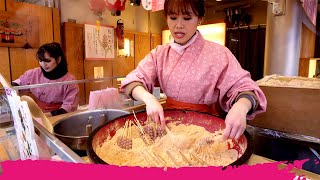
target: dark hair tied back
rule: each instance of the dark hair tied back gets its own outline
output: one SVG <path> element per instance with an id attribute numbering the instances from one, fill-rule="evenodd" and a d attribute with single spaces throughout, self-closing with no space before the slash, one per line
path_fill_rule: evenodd
<path id="1" fill-rule="evenodd" d="M 61 43 L 53 42 L 52 43 L 48 43 L 44 44 L 38 49 L 37 54 L 37 59 L 39 60 L 43 60 L 44 58 L 45 60 L 44 55 L 46 51 L 48 53 L 50 57 L 55 58 L 53 59 L 58 60 L 59 57 L 61 57 L 61 62 L 66 61 L 65 58 L 62 48 L 60 44 Z"/>

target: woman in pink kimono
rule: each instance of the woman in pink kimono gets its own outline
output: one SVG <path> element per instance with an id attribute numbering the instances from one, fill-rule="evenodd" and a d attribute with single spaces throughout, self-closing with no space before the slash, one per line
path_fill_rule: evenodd
<path id="1" fill-rule="evenodd" d="M 16 86 L 18 85 L 22 86 L 27 85 L 49 83 L 68 81 L 75 80 L 75 78 L 72 74 L 68 72 L 66 60 L 61 47 L 59 43 L 54 42 L 42 45 L 37 52 L 37 58 L 39 62 L 40 67 L 32 69 L 27 71 L 17 80 L 13 81 L 12 85 Z M 38 105 L 45 113 L 48 116 L 53 116 L 57 115 L 62 114 L 76 110 L 79 103 L 79 88 L 78 84 L 67 84 L 63 85 L 57 85 L 45 87 L 31 88 L 28 95 L 32 97 Z"/>
<path id="2" fill-rule="evenodd" d="M 148 115 L 163 126 L 165 124 L 163 108 L 156 98 L 151 93 L 155 85 L 159 84 L 162 90 L 167 96 L 167 108 L 174 108 L 207 112 L 223 116 L 223 113 L 227 112 L 225 119 L 226 126 L 224 133 L 224 138 L 234 138 L 238 139 L 245 131 L 247 119 L 253 119 L 255 115 L 266 110 L 266 99 L 264 94 L 254 81 L 250 78 L 250 73 L 241 68 L 237 60 L 227 48 L 218 44 L 212 42 L 206 41 L 197 29 L 197 25 L 200 24 L 204 16 L 204 0 L 166 0 L 164 6 L 164 11 L 167 19 L 167 23 L 173 38 L 169 43 L 155 48 L 141 61 L 135 70 L 128 74 L 126 78 L 122 83 L 121 89 L 129 96 L 146 104 L 146 110 Z"/>

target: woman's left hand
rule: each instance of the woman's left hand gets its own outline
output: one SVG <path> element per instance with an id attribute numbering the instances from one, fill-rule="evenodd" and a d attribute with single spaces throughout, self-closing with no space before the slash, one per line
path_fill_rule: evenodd
<path id="1" fill-rule="evenodd" d="M 248 99 L 244 98 L 240 98 L 232 107 L 228 113 L 225 120 L 226 127 L 224 131 L 224 138 L 227 139 L 234 139 L 232 138 L 238 139 L 242 135 L 246 128 L 246 116 L 248 112 L 251 108 L 251 103 Z"/>

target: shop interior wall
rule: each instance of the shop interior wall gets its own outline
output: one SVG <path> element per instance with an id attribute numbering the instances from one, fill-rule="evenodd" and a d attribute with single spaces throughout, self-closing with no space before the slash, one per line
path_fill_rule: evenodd
<path id="1" fill-rule="evenodd" d="M 299 66 L 299 76 L 308 77 L 309 72 L 309 68 L 310 58 L 313 58 L 315 53 L 315 47 L 316 37 L 315 33 L 310 30 L 305 24 L 302 24 L 301 35 L 302 33 L 301 40 L 300 61 Z"/>
<path id="2" fill-rule="evenodd" d="M 150 13 L 151 26 L 149 31 L 148 20 L 148 11 L 144 10 L 142 6 L 131 6 L 129 0 L 126 0 L 125 11 L 121 11 L 121 16 L 112 16 L 109 10 L 107 8 L 102 14 L 102 19 L 101 24 L 104 24 L 116 27 L 116 23 L 118 19 L 122 19 L 124 22 L 124 26 L 125 30 L 129 31 L 138 32 L 143 32 L 159 34 L 161 33 L 161 31 L 166 25 L 165 19 L 162 11 L 154 12 Z M 61 0 L 61 22 L 68 22 L 68 19 L 73 19 L 77 21 L 75 22 L 81 24 L 88 23 L 95 23 L 97 18 L 89 8 L 88 1 L 70 0 Z"/>
<path id="3" fill-rule="evenodd" d="M 80 24 L 67 22 L 64 22 L 62 27 L 62 42 L 68 63 L 68 67 L 70 72 L 75 75 L 77 79 L 94 79 L 94 67 L 103 67 L 103 77 L 120 77 L 125 76 L 134 69 L 140 60 L 144 58 L 147 53 L 157 45 L 161 44 L 161 36 L 157 34 L 153 34 L 141 32 L 125 31 L 124 36 L 134 43 L 133 46 L 134 51 L 131 55 L 127 57 L 123 57 L 115 55 L 115 58 L 112 60 L 85 60 L 84 53 L 84 37 L 83 32 L 84 24 Z M 119 82 L 115 79 L 107 81 L 103 81 L 102 83 L 93 82 L 82 84 L 80 84 L 81 104 L 87 104 L 90 96 L 90 91 L 99 90 L 104 89 L 110 87 L 119 87 Z M 116 48 L 116 40 L 114 45 Z"/>
<path id="4" fill-rule="evenodd" d="M 0 0 L 0 10 L 11 12 L 15 12 L 16 14 L 29 16 L 28 15 L 36 16 L 39 21 L 39 44 L 43 44 L 49 42 L 55 41 L 60 42 L 60 16 L 59 9 L 55 8 L 50 8 L 42 6 L 25 3 L 16 2 L 15 0 Z M 27 70 L 38 66 L 38 62 L 36 60 L 35 55 L 38 47 L 33 47 L 32 49 L 16 48 L 0 47 L 1 62 L 0 71 L 9 82 L 18 78 Z"/>
<path id="5" fill-rule="evenodd" d="M 63 30 L 62 34 L 63 38 L 62 43 L 64 47 L 68 62 L 69 70 L 79 79 L 94 79 L 94 67 L 103 67 L 103 73 L 104 77 L 125 76 L 135 68 L 139 61 L 145 57 L 145 55 L 149 53 L 152 48 L 161 43 L 161 38 L 160 34 L 166 22 L 162 11 L 156 12 L 145 11 L 142 6 L 131 6 L 127 0 L 125 10 L 121 12 L 121 16 L 112 16 L 110 11 L 107 9 L 102 14 L 101 24 L 116 27 L 117 20 L 122 19 L 124 23 L 125 34 L 125 38 L 129 38 L 134 44 L 134 55 L 126 58 L 117 56 L 114 60 L 84 60 L 84 50 L 83 25 L 87 23 L 94 24 L 96 23 L 97 16 L 90 10 L 87 1 L 81 1 L 70 0 L 66 1 L 61 1 L 61 19 L 63 26 Z M 110 87 L 115 87 L 119 85 L 116 80 L 111 80 L 103 83 L 86 83 L 82 89 L 81 87 L 81 104 L 86 104 L 88 102 L 90 91 L 98 90 Z M 76 21 L 76 23 L 67 22 L 71 19 Z M 117 46 L 115 41 L 115 52 Z"/>

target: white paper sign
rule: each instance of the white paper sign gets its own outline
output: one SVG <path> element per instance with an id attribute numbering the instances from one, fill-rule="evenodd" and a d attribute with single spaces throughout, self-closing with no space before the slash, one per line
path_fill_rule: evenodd
<path id="1" fill-rule="evenodd" d="M 85 60 L 103 60 L 114 59 L 115 57 L 114 36 L 114 28 L 110 26 L 106 26 L 100 25 L 99 27 L 95 26 L 97 25 L 85 24 Z"/>
<path id="2" fill-rule="evenodd" d="M 32 118 L 27 102 L 23 101 L 20 101 L 20 97 L 19 97 L 14 89 L 9 88 L 5 88 L 9 104 L 13 118 L 19 149 L 20 154 L 20 158 L 21 160 L 32 159 L 39 157 L 39 155 L 37 145 L 34 137 L 35 137 L 34 127 Z"/>

